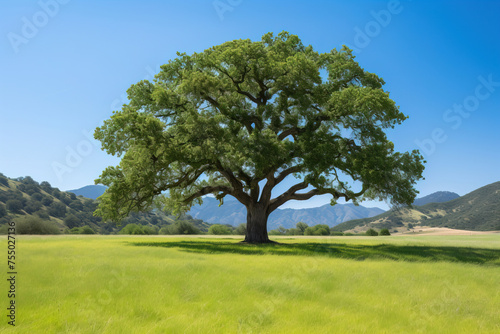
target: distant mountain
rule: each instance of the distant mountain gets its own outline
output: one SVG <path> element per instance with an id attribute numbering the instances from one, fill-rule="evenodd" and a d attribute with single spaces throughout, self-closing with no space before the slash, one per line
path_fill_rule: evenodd
<path id="1" fill-rule="evenodd" d="M 443 191 L 439 191 L 423 197 L 422 198 L 418 198 L 414 201 L 413 205 L 418 206 L 427 205 L 425 204 L 434 203 L 440 203 L 449 201 L 457 198 L 461 196 L 453 192 Z"/>
<path id="2" fill-rule="evenodd" d="M 327 204 L 320 207 L 304 209 L 281 209 L 276 210 L 269 216 L 268 225 L 269 230 L 282 226 L 286 228 L 291 228 L 301 221 L 306 223 L 310 226 L 320 224 L 325 224 L 331 227 L 346 221 L 359 218 L 372 217 L 385 211 L 378 208 L 368 208 L 351 204 L 338 204 L 334 206 Z M 230 197 L 224 200 L 224 204 L 219 207 L 219 201 L 211 197 L 204 197 L 202 206 L 195 206 L 187 213 L 194 218 L 201 219 L 212 224 L 218 223 L 236 226 L 242 223 L 246 223 L 246 208 L 234 198 Z"/>
<path id="3" fill-rule="evenodd" d="M 107 188 L 105 186 L 101 185 L 89 185 L 78 189 L 73 190 L 69 190 L 66 192 L 70 192 L 73 193 L 78 196 L 80 195 L 84 197 L 92 199 L 96 199 L 103 194 Z"/>
<path id="4" fill-rule="evenodd" d="M 500 230 L 500 182 L 496 182 L 478 189 L 461 197 L 446 202 L 438 203 L 431 203 L 421 206 L 417 206 L 389 211 L 374 217 L 349 221 L 335 226 L 333 230 L 342 231 L 362 231 L 372 228 L 379 229 L 384 228 L 402 229 L 407 228 L 411 225 L 416 226 L 446 227 L 448 228 L 481 231 Z"/>

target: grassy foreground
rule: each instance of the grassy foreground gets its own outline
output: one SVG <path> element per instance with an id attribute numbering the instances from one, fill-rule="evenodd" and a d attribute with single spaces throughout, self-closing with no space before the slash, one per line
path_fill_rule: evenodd
<path id="1" fill-rule="evenodd" d="M 1 333 L 441 333 L 500 333 L 500 234 L 475 236 L 281 238 L 280 245 L 259 246 L 240 244 L 233 238 L 96 236 L 18 236 L 17 247 L 16 328 L 7 325 L 7 279 L 1 279 L 0 289 L 3 313 L 0 328 Z M 7 258 L 7 237 L 2 237 L 0 248 Z M 7 267 L 5 263 L 3 272 L 6 278 Z"/>

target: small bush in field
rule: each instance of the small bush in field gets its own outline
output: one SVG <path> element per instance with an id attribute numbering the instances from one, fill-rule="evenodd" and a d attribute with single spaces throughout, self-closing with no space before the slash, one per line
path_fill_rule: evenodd
<path id="1" fill-rule="evenodd" d="M 220 224 L 215 224 L 211 226 L 210 226 L 208 230 L 209 235 L 210 234 L 217 235 L 227 235 L 232 234 L 232 229 L 228 226 Z"/>
<path id="2" fill-rule="evenodd" d="M 391 234 L 388 229 L 384 228 L 385 229 L 381 229 L 379 233 L 380 236 L 387 236 L 391 235 Z"/>

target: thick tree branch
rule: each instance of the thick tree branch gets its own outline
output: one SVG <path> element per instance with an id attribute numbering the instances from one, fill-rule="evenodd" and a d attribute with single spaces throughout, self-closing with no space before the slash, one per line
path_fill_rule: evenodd
<path id="1" fill-rule="evenodd" d="M 243 185 L 241 181 L 236 177 L 230 169 L 223 167 L 220 161 L 215 161 L 215 165 L 221 175 L 223 175 L 231 185 L 232 189 L 230 194 L 232 195 L 245 205 L 249 204 L 251 202 L 251 198 L 243 189 Z"/>
<path id="2" fill-rule="evenodd" d="M 224 186 L 220 185 L 222 186 L 207 186 L 202 188 L 196 192 L 185 199 L 183 201 L 185 204 L 189 203 L 195 199 L 204 195 L 208 194 L 219 193 L 221 192 L 227 195 L 227 194 L 231 194 L 232 196 L 232 190 L 230 187 Z"/>
<path id="3" fill-rule="evenodd" d="M 291 174 L 301 172 L 304 167 L 304 165 L 300 164 L 289 168 L 281 172 L 276 178 L 275 184 L 277 184 L 281 182 L 285 178 L 289 175 Z"/>
<path id="4" fill-rule="evenodd" d="M 305 182 L 301 182 L 297 184 L 296 184 L 291 187 L 285 192 L 276 198 L 270 201 L 269 209 L 269 213 L 273 211 L 280 206 L 289 200 L 293 198 L 290 198 L 298 191 L 307 188 L 309 184 Z"/>
<path id="5" fill-rule="evenodd" d="M 269 213 L 275 210 L 280 206 L 290 200 L 307 200 L 316 195 L 331 194 L 335 200 L 336 200 L 342 197 L 347 201 L 351 200 L 360 196 L 364 194 L 368 188 L 368 186 L 364 184 L 362 190 L 359 192 L 350 194 L 338 192 L 337 190 L 329 188 L 321 189 L 315 188 L 306 193 L 297 193 L 297 191 L 307 188 L 308 184 L 303 182 L 293 186 L 288 190 L 284 193 L 271 201 L 269 207 Z"/>

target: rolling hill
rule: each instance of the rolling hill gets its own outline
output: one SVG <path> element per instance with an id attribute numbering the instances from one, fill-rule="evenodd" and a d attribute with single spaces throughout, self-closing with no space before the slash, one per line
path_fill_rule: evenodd
<path id="1" fill-rule="evenodd" d="M 204 233 L 208 230 L 209 225 L 201 220 L 185 215 L 178 217 L 156 210 L 144 213 L 132 213 L 121 222 L 120 226 L 114 223 L 104 223 L 101 218 L 93 215 L 97 205 L 97 200 L 82 196 L 78 196 L 73 192 L 65 192 L 53 187 L 47 182 L 38 183 L 29 176 L 11 179 L 0 173 L 0 230 L 5 227 L 6 223 L 13 221 L 22 221 L 28 219 L 35 220 L 45 226 L 49 226 L 57 231 L 70 234 L 72 229 L 77 228 L 90 227 L 94 233 L 110 234 L 119 232 L 126 224 L 135 224 L 152 227 L 156 229 L 174 224 L 179 221 L 191 223 Z M 103 190 L 99 186 L 92 186 L 82 188 L 90 191 Z"/>
<path id="2" fill-rule="evenodd" d="M 333 229 L 337 231 L 362 231 L 372 228 L 379 229 L 384 228 L 402 230 L 417 226 L 443 227 L 475 231 L 485 231 L 500 230 L 500 182 L 496 182 L 480 188 L 468 194 L 450 201 L 438 203 L 431 203 L 421 206 L 415 206 L 412 208 L 405 208 L 389 211 L 374 217 L 349 221 L 335 226 Z"/>

